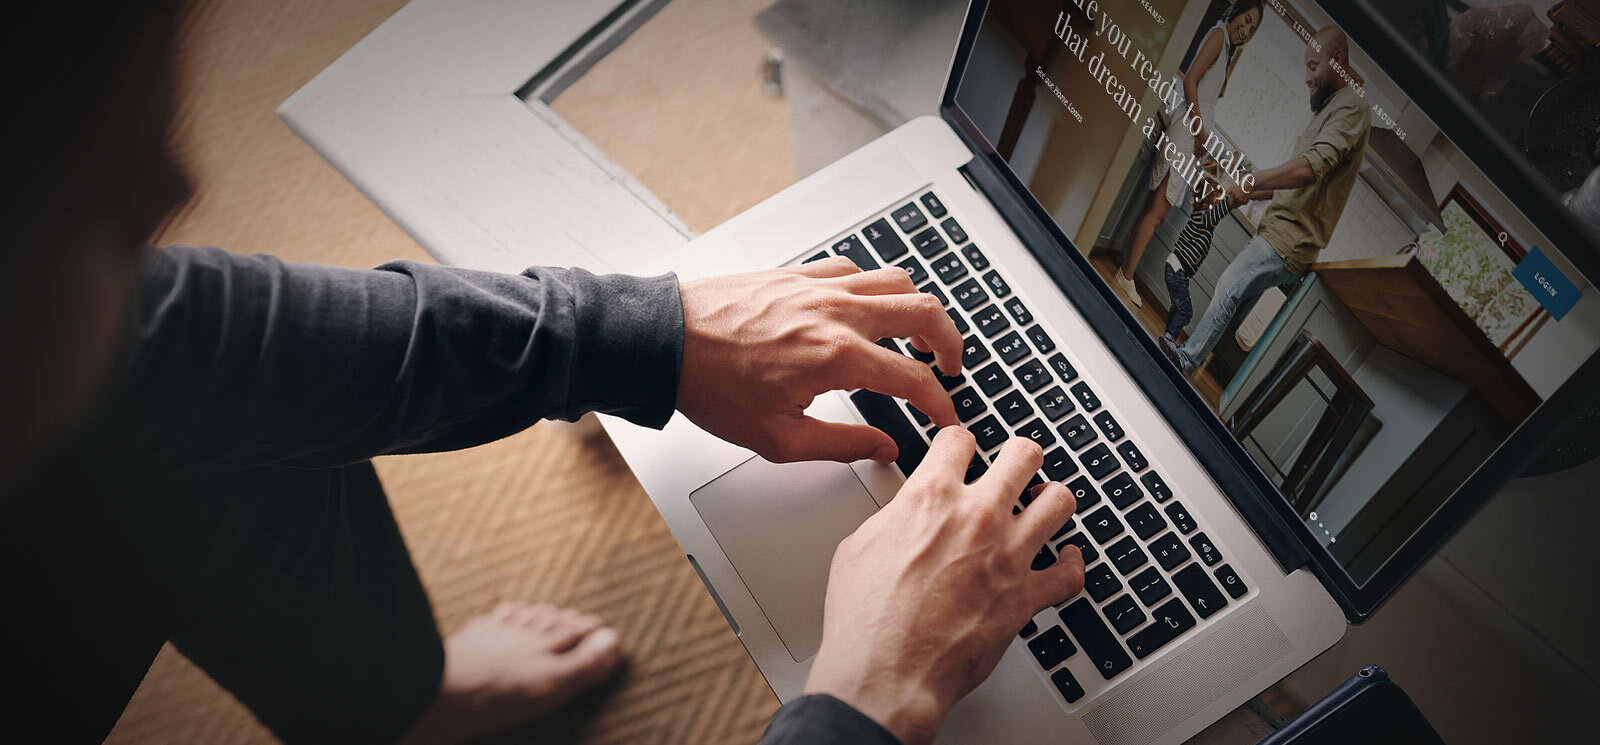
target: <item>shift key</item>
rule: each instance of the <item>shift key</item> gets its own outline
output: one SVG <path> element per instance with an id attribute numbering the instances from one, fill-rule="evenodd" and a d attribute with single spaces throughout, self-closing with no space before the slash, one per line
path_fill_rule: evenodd
<path id="1" fill-rule="evenodd" d="M 917 430 L 893 398 L 867 390 L 861 390 L 849 396 L 868 424 L 888 434 L 898 444 L 899 452 L 896 463 L 905 475 L 909 476 L 926 455 L 928 447 Z"/>
<path id="2" fill-rule="evenodd" d="M 1080 598 L 1059 612 L 1061 619 L 1103 678 L 1110 679 L 1131 666 L 1132 661 L 1087 598 Z"/>
<path id="3" fill-rule="evenodd" d="M 1196 621 L 1179 599 L 1175 598 L 1151 612 L 1151 623 L 1143 630 L 1130 637 L 1129 646 L 1137 657 L 1144 659 L 1195 625 Z"/>

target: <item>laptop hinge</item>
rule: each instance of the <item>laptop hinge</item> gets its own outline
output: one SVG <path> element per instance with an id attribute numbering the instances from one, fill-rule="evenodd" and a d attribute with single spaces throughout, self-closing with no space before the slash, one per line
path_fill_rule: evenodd
<path id="1" fill-rule="evenodd" d="M 1191 386 L 1163 358 L 1154 343 L 1104 283 L 1091 279 L 1094 269 L 1035 201 L 1018 196 L 1026 191 L 996 156 L 975 153 L 974 159 L 960 169 L 965 179 L 991 202 L 1054 281 L 1198 459 L 1287 574 L 1309 563 L 1311 554 L 1286 519 L 1287 505 Z"/>

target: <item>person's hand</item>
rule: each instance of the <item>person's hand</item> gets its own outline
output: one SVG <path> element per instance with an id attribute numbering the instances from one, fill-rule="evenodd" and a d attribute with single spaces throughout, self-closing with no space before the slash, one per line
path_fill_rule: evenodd
<path id="1" fill-rule="evenodd" d="M 905 270 L 893 267 L 863 273 L 846 258 L 834 258 L 788 268 L 684 282 L 681 293 L 685 324 L 684 356 L 678 395 L 678 409 L 693 422 L 714 435 L 750 449 L 772 462 L 827 459 L 846 462 L 868 458 L 888 463 L 899 455 L 895 441 L 878 429 L 864 425 L 825 422 L 803 415 L 815 396 L 828 391 L 864 388 L 909 401 L 941 427 L 958 423 L 953 405 L 928 365 L 874 344 L 880 338 L 910 337 L 917 349 L 932 352 L 940 372 L 952 375 L 959 371 L 963 340 L 936 297 L 917 291 Z"/>
<path id="2" fill-rule="evenodd" d="M 1227 192 L 1227 197 L 1230 207 L 1236 208 L 1250 201 L 1250 196 L 1239 187 L 1236 183 L 1228 187 Z"/>
<path id="3" fill-rule="evenodd" d="M 839 544 L 833 559 L 826 593 L 823 638 L 804 691 L 832 695 L 883 725 L 908 745 L 930 742 L 953 704 L 989 676 L 1016 634 L 1036 612 L 1070 598 L 1083 588 L 1084 562 L 1076 546 L 1067 548 L 1053 566 L 1036 572 L 1030 566 L 1038 550 L 1073 514 L 1076 502 L 1065 487 L 1052 481 L 1037 488 L 1033 502 L 1017 516 L 1012 514 L 1013 504 L 1043 461 L 1039 446 L 1027 438 L 1010 439 L 982 479 L 964 486 L 964 472 L 975 450 L 974 436 L 956 426 L 940 430 L 928 455 L 892 501 Z"/>

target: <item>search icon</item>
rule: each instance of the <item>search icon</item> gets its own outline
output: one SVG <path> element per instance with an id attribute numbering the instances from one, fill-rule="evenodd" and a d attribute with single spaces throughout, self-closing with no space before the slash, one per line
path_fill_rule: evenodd
<path id="1" fill-rule="evenodd" d="M 1500 245 L 1504 248 L 1506 246 L 1508 235 L 1505 231 L 1499 232 L 1497 237 Z"/>

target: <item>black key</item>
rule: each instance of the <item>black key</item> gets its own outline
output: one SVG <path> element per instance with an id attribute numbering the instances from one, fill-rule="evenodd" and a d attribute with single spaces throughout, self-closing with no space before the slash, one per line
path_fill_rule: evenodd
<path id="1" fill-rule="evenodd" d="M 1132 662 L 1116 637 L 1112 634 L 1088 600 L 1080 599 L 1058 612 L 1068 629 L 1081 646 L 1103 678 L 1110 679 L 1131 666 Z"/>
<path id="2" fill-rule="evenodd" d="M 948 245 L 942 236 L 934 228 L 930 228 L 912 237 L 912 243 L 924 258 L 932 257 L 944 251 Z"/>
<path id="3" fill-rule="evenodd" d="M 1063 354 L 1055 354 L 1048 359 L 1049 366 L 1063 383 L 1069 383 L 1079 375 Z"/>
<path id="4" fill-rule="evenodd" d="M 1042 448 L 1048 448 L 1053 445 L 1056 439 L 1055 435 L 1042 420 L 1035 419 L 1016 429 L 1017 436 L 1025 437 L 1034 441 Z"/>
<path id="5" fill-rule="evenodd" d="M 959 334 L 965 334 L 970 328 L 964 318 L 952 308 L 947 308 L 946 312 L 956 327 Z"/>
<path id="6" fill-rule="evenodd" d="M 1130 440 L 1117 445 L 1117 450 L 1128 468 L 1136 473 L 1148 468 L 1148 462 L 1134 442 Z"/>
<path id="7" fill-rule="evenodd" d="M 1097 396 L 1090 388 L 1086 382 L 1080 382 L 1071 387 L 1071 392 L 1085 411 L 1092 412 L 1100 408 L 1101 403 Z"/>
<path id="8" fill-rule="evenodd" d="M 1082 698 L 1086 692 L 1075 679 L 1068 668 L 1064 667 L 1050 674 L 1050 679 L 1067 702 L 1072 703 Z"/>
<path id="9" fill-rule="evenodd" d="M 1190 553 L 1188 549 L 1175 533 L 1168 532 L 1150 544 L 1150 550 L 1154 557 L 1164 570 L 1170 571 L 1190 557 Z"/>
<path id="10" fill-rule="evenodd" d="M 1104 605 L 1104 612 L 1113 627 L 1121 634 L 1127 634 L 1146 620 L 1146 616 L 1131 595 L 1124 595 Z"/>
<path id="11" fill-rule="evenodd" d="M 916 257 L 909 257 L 897 264 L 901 268 L 906 270 L 913 284 L 919 286 L 926 282 L 929 276 L 926 270 Z"/>
<path id="12" fill-rule="evenodd" d="M 1073 655 L 1077 651 L 1061 626 L 1052 626 L 1028 642 L 1027 646 L 1033 654 L 1037 662 L 1046 670 L 1052 669 Z"/>
<path id="13" fill-rule="evenodd" d="M 1097 481 L 1102 479 L 1119 468 L 1119 464 L 1114 456 L 1104 443 L 1098 443 L 1078 456 L 1090 475 Z"/>
<path id="14" fill-rule="evenodd" d="M 891 216 L 899 227 L 908 234 L 919 229 L 927 224 L 927 219 L 914 203 L 908 203 L 891 212 Z"/>
<path id="15" fill-rule="evenodd" d="M 1208 566 L 1214 566 L 1222 560 L 1221 554 L 1203 531 L 1190 538 L 1189 541 L 1197 556 Z"/>
<path id="16" fill-rule="evenodd" d="M 1142 540 L 1148 540 L 1166 527 L 1165 522 L 1152 504 L 1148 502 L 1143 502 L 1128 512 L 1125 516 L 1132 530 Z"/>
<path id="17" fill-rule="evenodd" d="M 1009 327 L 1010 323 L 1001 310 L 996 305 L 990 305 L 973 313 L 973 322 L 981 333 L 987 338 L 992 338 L 1002 331 Z"/>
<path id="18" fill-rule="evenodd" d="M 1079 469 L 1076 462 L 1063 448 L 1055 448 L 1044 455 L 1043 471 L 1051 481 L 1063 482 Z"/>
<path id="19" fill-rule="evenodd" d="M 1225 564 L 1214 570 L 1214 574 L 1226 592 L 1233 598 L 1238 599 L 1248 592 L 1248 588 L 1230 565 Z"/>
<path id="20" fill-rule="evenodd" d="M 881 218 L 863 228 L 863 233 L 871 244 L 886 261 L 895 261 L 907 253 L 909 249 L 888 222 L 887 218 Z"/>
<path id="21" fill-rule="evenodd" d="M 1170 595 L 1172 591 L 1170 586 L 1160 572 L 1153 566 L 1146 569 L 1130 579 L 1129 583 L 1135 593 L 1146 606 L 1153 607 L 1158 602 Z"/>
<path id="22" fill-rule="evenodd" d="M 830 253 L 826 251 L 820 251 L 806 259 L 801 263 L 810 263 L 826 259 L 830 257 Z"/>
<path id="23" fill-rule="evenodd" d="M 934 193 L 930 191 L 921 196 L 920 200 L 930 216 L 936 219 L 943 217 L 946 213 L 946 208 Z"/>
<path id="24" fill-rule="evenodd" d="M 1010 385 L 1010 379 L 1002 365 L 997 362 L 992 362 L 974 374 L 974 380 L 987 396 L 993 397 Z"/>
<path id="25" fill-rule="evenodd" d="M 941 373 L 936 366 L 934 367 L 935 375 L 941 386 L 947 391 L 953 390 L 967 383 L 965 375 L 946 376 Z"/>
<path id="26" fill-rule="evenodd" d="M 941 225 L 952 242 L 958 245 L 965 243 L 969 240 L 969 236 L 953 217 L 942 222 Z"/>
<path id="27" fill-rule="evenodd" d="M 1003 298 L 1009 295 L 1012 291 L 1007 282 L 1001 277 L 997 271 L 990 271 L 983 276 L 984 282 L 991 290 L 996 298 Z"/>
<path id="28" fill-rule="evenodd" d="M 883 348 L 898 354 L 905 354 L 904 350 L 901 349 L 899 345 L 895 340 L 887 338 L 877 339 L 875 343 Z"/>
<path id="29" fill-rule="evenodd" d="M 1013 390 L 996 401 L 996 409 L 1008 425 L 1015 425 L 1032 414 L 1032 410 L 1023 394 L 1019 391 Z"/>
<path id="30" fill-rule="evenodd" d="M 863 271 L 869 271 L 879 268 L 879 264 L 872 256 L 863 242 L 856 235 L 850 235 L 832 246 L 835 253 L 850 259 Z"/>
<path id="31" fill-rule="evenodd" d="M 962 362 L 964 369 L 972 370 L 986 360 L 990 358 L 991 354 L 987 347 L 975 335 L 966 337 L 963 349 Z"/>
<path id="32" fill-rule="evenodd" d="M 1052 338 L 1039 326 L 1034 326 L 1027 329 L 1027 334 L 1037 350 L 1042 354 L 1047 354 L 1053 351 L 1056 347 Z"/>
<path id="33" fill-rule="evenodd" d="M 1165 512 L 1179 532 L 1185 535 L 1191 532 L 1196 528 L 1196 524 L 1181 503 L 1174 502 L 1166 508 Z"/>
<path id="34" fill-rule="evenodd" d="M 1048 568 L 1056 563 L 1057 559 L 1048 546 L 1043 546 L 1036 555 L 1033 560 L 1031 566 L 1032 570 L 1039 571 Z M 1018 509 L 1014 507 L 1014 514 L 1019 513 Z"/>
<path id="35" fill-rule="evenodd" d="M 982 398 L 978 396 L 975 390 L 969 387 L 961 390 L 952 395 L 952 400 L 956 413 L 962 422 L 968 422 L 986 411 L 987 407 Z"/>
<path id="36" fill-rule="evenodd" d="M 915 407 L 908 403 L 907 408 L 913 419 L 920 427 L 929 427 L 932 423 L 930 418 Z"/>
<path id="37" fill-rule="evenodd" d="M 1179 600 L 1173 599 L 1152 612 L 1152 622 L 1148 627 L 1128 639 L 1129 647 L 1138 658 L 1144 659 L 1186 631 L 1194 627 L 1196 622 L 1192 616 Z"/>
<path id="38" fill-rule="evenodd" d="M 1068 544 L 1076 545 L 1079 549 L 1086 566 L 1094 563 L 1099 557 L 1099 553 L 1086 534 L 1079 532 L 1070 536 L 1057 547 L 1058 551 Z"/>
<path id="39" fill-rule="evenodd" d="M 1013 297 L 1005 302 L 1005 306 L 1007 311 L 1019 326 L 1026 326 L 1032 323 L 1034 319 L 1032 315 L 1020 298 Z"/>
<path id="40" fill-rule="evenodd" d="M 931 261 L 932 272 L 947 286 L 960 280 L 968 274 L 967 268 L 956 253 L 950 253 Z"/>
<path id="41" fill-rule="evenodd" d="M 1020 638 L 1027 638 L 1038 632 L 1038 626 L 1031 618 L 1025 625 L 1019 633 Z"/>
<path id="42" fill-rule="evenodd" d="M 1093 484 L 1086 476 L 1080 476 L 1066 485 L 1075 500 L 1077 513 L 1082 514 L 1100 501 L 1100 496 Z"/>
<path id="43" fill-rule="evenodd" d="M 935 359 L 935 354 L 931 352 L 925 352 L 918 349 L 913 345 L 908 343 L 907 346 L 909 356 L 916 360 L 925 364 L 932 364 Z"/>
<path id="44" fill-rule="evenodd" d="M 988 301 L 988 295 L 977 278 L 970 278 L 951 289 L 957 303 L 965 310 L 970 311 Z"/>
<path id="45" fill-rule="evenodd" d="M 1035 392 L 1050 382 L 1049 373 L 1037 359 L 1031 359 L 1017 367 L 1014 373 L 1016 378 L 1023 388 L 1030 393 Z"/>
<path id="46" fill-rule="evenodd" d="M 1153 470 L 1142 475 L 1140 479 L 1146 488 L 1158 502 L 1164 502 L 1172 497 L 1172 493 L 1164 481 L 1158 473 Z"/>
<path id="47" fill-rule="evenodd" d="M 976 244 L 970 244 L 962 247 L 961 252 L 967 259 L 974 271 L 983 271 L 989 267 L 989 261 Z"/>
<path id="48" fill-rule="evenodd" d="M 1012 330 L 994 342 L 995 350 L 1006 364 L 1014 364 L 1030 353 L 1020 335 Z"/>
<path id="49" fill-rule="evenodd" d="M 900 448 L 896 463 L 908 477 L 927 454 L 927 444 L 894 400 L 888 396 L 865 390 L 854 392 L 850 397 L 868 424 L 883 431 L 891 437 Z"/>
<path id="50" fill-rule="evenodd" d="M 1125 432 L 1112 414 L 1108 411 L 1103 411 L 1093 417 L 1096 423 L 1102 433 L 1108 441 L 1115 442 L 1125 436 Z"/>
<path id="51" fill-rule="evenodd" d="M 1097 438 L 1088 421 L 1081 415 L 1076 415 L 1058 426 L 1058 431 L 1073 450 L 1080 449 Z"/>
<path id="52" fill-rule="evenodd" d="M 987 469 L 987 465 L 981 456 L 975 453 L 964 475 L 964 483 L 970 484 L 976 481 L 986 473 Z"/>
<path id="53" fill-rule="evenodd" d="M 1111 507 L 1105 506 L 1083 518 L 1086 529 L 1100 545 L 1104 545 L 1111 539 L 1125 532 L 1125 527 Z"/>
<path id="54" fill-rule="evenodd" d="M 1173 575 L 1173 582 L 1181 593 L 1188 601 L 1200 618 L 1207 618 L 1225 606 L 1227 601 L 1205 570 L 1197 562 L 1187 566 Z"/>
<path id="55" fill-rule="evenodd" d="M 1131 536 L 1126 536 L 1106 548 L 1106 553 L 1109 559 L 1121 574 L 1128 575 L 1148 563 L 1149 559 L 1137 541 Z"/>
<path id="56" fill-rule="evenodd" d="M 1075 406 L 1072 401 L 1057 385 L 1050 388 L 1035 398 L 1036 403 L 1047 419 L 1053 421 L 1057 420 L 1071 412 Z"/>
<path id="57" fill-rule="evenodd" d="M 983 450 L 990 450 L 1007 440 L 1007 433 L 999 422 L 991 414 L 970 425 L 969 429 L 976 438 L 979 448 Z"/>
<path id="58" fill-rule="evenodd" d="M 929 282 L 920 287 L 921 292 L 932 295 L 939 301 L 942 306 L 950 308 L 950 301 L 941 288 L 935 282 Z"/>
<path id="59" fill-rule="evenodd" d="M 1086 571 L 1084 589 L 1097 602 L 1102 602 L 1107 598 L 1122 590 L 1122 583 L 1112 571 L 1108 564 L 1102 562 L 1091 567 Z"/>
<path id="60" fill-rule="evenodd" d="M 1141 498 L 1143 494 L 1130 476 L 1125 473 L 1120 473 L 1100 486 L 1111 503 L 1119 509 L 1125 509 L 1131 504 Z"/>

